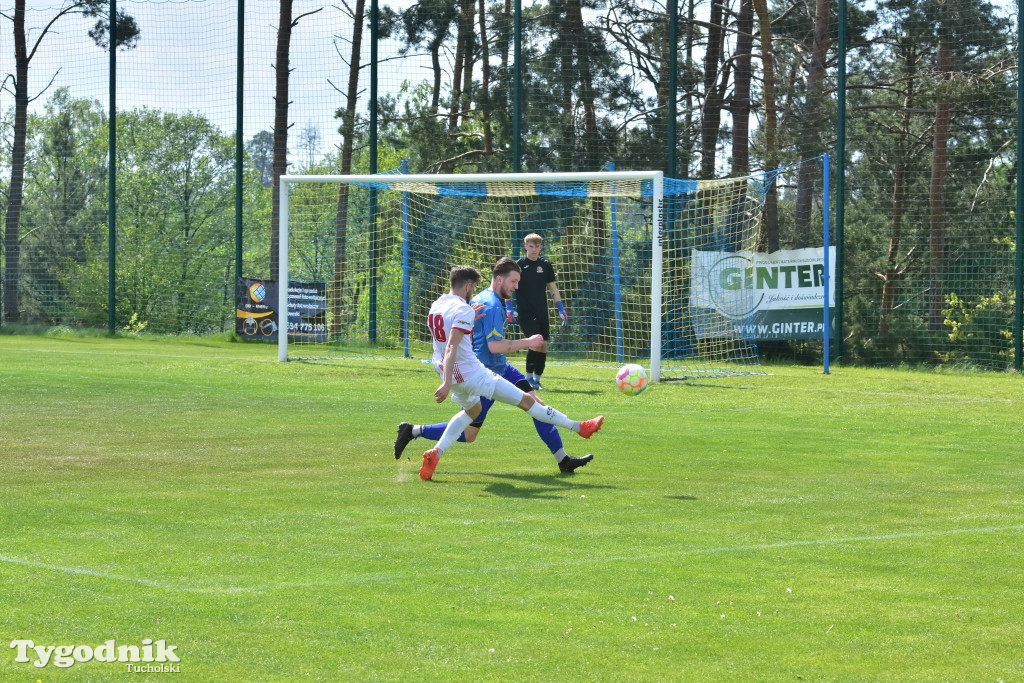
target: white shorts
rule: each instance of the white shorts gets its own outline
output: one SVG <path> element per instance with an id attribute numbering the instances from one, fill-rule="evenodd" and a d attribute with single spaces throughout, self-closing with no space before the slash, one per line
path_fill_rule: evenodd
<path id="1" fill-rule="evenodd" d="M 451 399 L 466 410 L 477 404 L 482 397 L 518 406 L 523 399 L 524 393 L 512 383 L 482 365 L 471 367 L 468 371 L 460 366 L 458 374 L 463 378 L 461 382 L 453 382 L 451 392 Z M 443 380 L 442 369 L 435 364 L 435 369 Z"/>

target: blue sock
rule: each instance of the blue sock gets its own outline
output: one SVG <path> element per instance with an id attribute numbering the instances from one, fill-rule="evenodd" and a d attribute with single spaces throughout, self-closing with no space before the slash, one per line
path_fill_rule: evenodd
<path id="1" fill-rule="evenodd" d="M 444 422 L 430 425 L 422 425 L 420 437 L 421 436 L 433 441 L 439 441 L 448 423 Z M 465 436 L 464 432 L 459 437 L 456 441 L 465 442 Z"/>
<path id="2" fill-rule="evenodd" d="M 535 427 L 537 432 L 540 437 L 548 447 L 551 452 L 554 453 L 563 448 L 563 443 L 559 433 L 558 429 L 555 425 L 544 423 L 534 419 Z"/>

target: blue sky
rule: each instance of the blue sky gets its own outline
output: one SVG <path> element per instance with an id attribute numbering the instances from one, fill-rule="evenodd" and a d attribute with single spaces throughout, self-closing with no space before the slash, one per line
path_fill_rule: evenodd
<path id="1" fill-rule="evenodd" d="M 117 53 L 117 108 L 121 111 L 143 106 L 164 111 L 201 113 L 228 133 L 235 131 L 236 29 L 237 6 L 235 0 L 182 0 L 155 2 L 119 0 L 118 6 L 134 16 L 142 31 L 137 48 Z M 300 130 L 314 126 L 321 133 L 320 155 L 340 143 L 334 111 L 343 104 L 349 69 L 341 56 L 348 55 L 351 24 L 341 5 L 295 0 L 294 16 L 323 7 L 321 11 L 300 20 L 293 33 L 290 86 L 291 158 L 294 163 L 307 155 L 296 148 Z M 86 34 L 94 22 L 74 14 L 61 19 L 44 39 L 31 63 L 29 79 L 30 97 L 45 92 L 31 107 L 38 111 L 55 88 L 66 85 L 75 97 L 96 99 L 107 109 L 108 54 L 93 44 Z M 278 9 L 276 0 L 250 0 L 246 1 L 244 135 L 246 141 L 261 130 L 273 129 L 274 71 Z M 57 14 L 59 3 L 52 0 L 28 0 L 26 23 L 30 50 L 48 21 Z M 10 21 L 2 18 L 0 26 L 0 74 L 14 73 L 14 60 Z M 421 58 L 405 61 L 402 76 L 422 79 L 429 78 L 429 62 Z M 382 89 L 396 89 L 401 84 L 395 68 L 381 67 Z M 396 44 L 387 40 L 378 47 L 382 58 L 395 52 Z M 0 108 L 13 107 L 13 94 L 0 92 Z M 0 0 L 0 11 L 9 16 L 13 14 L 12 0 Z M 363 63 L 369 58 L 368 39 L 363 39 Z M 409 0 L 385 4 L 406 6 Z"/>

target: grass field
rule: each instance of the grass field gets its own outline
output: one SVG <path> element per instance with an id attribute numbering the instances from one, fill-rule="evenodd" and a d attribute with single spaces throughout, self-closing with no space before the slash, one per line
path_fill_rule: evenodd
<path id="1" fill-rule="evenodd" d="M 1020 376 L 859 369 L 768 366 L 769 376 L 657 385 L 635 399 L 614 392 L 611 370 L 553 366 L 546 373 L 544 399 L 577 419 L 604 413 L 606 427 L 588 443 L 566 432 L 570 453 L 595 452 L 595 461 L 572 476 L 561 475 L 523 413 L 496 406 L 476 444 L 455 444 L 428 484 L 416 477 L 425 441 L 414 441 L 400 462 L 390 454 L 396 423 L 447 420 L 456 408 L 431 402 L 437 376 L 419 362 L 277 364 L 275 347 L 206 340 L 95 339 L 0 336 L 0 658 L 0 681 L 98 681 L 157 675 L 180 681 L 480 681 L 874 681 L 1011 681 L 1024 679 L 1024 383 Z M 16 661 L 15 639 L 42 645 L 137 645 L 147 638 L 176 646 L 178 674 L 129 673 L 127 663 L 88 661 L 60 668 Z"/>

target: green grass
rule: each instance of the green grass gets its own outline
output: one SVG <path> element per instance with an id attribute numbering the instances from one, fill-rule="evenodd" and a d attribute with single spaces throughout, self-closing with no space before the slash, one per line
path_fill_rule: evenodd
<path id="1" fill-rule="evenodd" d="M 766 680 L 1020 680 L 1024 675 L 1024 542 L 1024 387 L 1020 376 L 834 368 L 768 366 L 769 376 L 657 385 L 635 399 L 615 393 L 609 370 L 553 366 L 545 375 L 544 399 L 576 419 L 604 412 L 607 425 L 590 443 L 566 433 L 570 453 L 595 452 L 595 461 L 572 476 L 561 476 L 526 416 L 507 406 L 495 407 L 477 443 L 453 446 L 429 484 L 417 478 L 422 439 L 397 463 L 390 453 L 396 422 L 447 420 L 456 408 L 432 403 L 436 376 L 417 361 L 279 364 L 274 347 L 224 341 L 0 336 L 0 636 L 0 681 L 123 680 L 126 665 L 93 661 L 62 669 L 15 662 L 14 639 L 50 645 L 140 644 L 145 637 L 176 645 L 181 662 L 175 680 L 462 680 Z"/>

